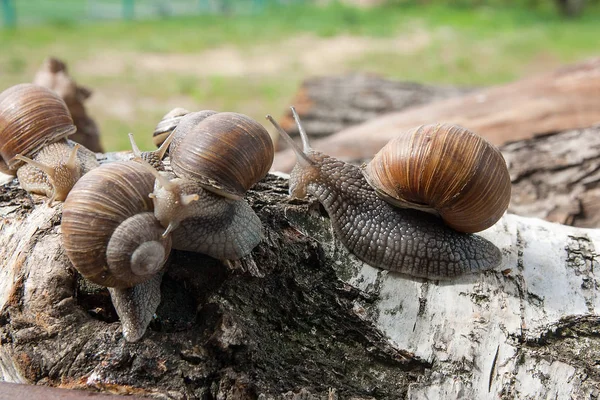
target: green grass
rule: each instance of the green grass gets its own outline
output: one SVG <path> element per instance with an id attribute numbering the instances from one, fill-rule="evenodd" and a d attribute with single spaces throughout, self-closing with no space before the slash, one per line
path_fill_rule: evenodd
<path id="1" fill-rule="evenodd" d="M 30 80 L 45 57 L 51 55 L 64 59 L 78 82 L 93 89 L 95 93 L 88 104 L 90 113 L 100 125 L 104 143 L 109 150 L 127 149 L 126 132 L 134 132 L 141 147 L 150 148 L 150 132 L 162 115 L 176 106 L 200 109 L 232 110 L 245 113 L 261 120 L 266 113 L 281 114 L 286 108 L 303 79 L 315 74 L 338 74 L 353 71 L 375 72 L 390 78 L 438 84 L 465 85 L 487 85 L 509 81 L 522 76 L 597 55 L 600 42 L 600 7 L 596 1 L 579 19 L 562 19 L 552 7 L 546 6 L 533 10 L 522 7 L 451 7 L 435 2 L 428 6 L 417 6 L 411 3 L 361 10 L 334 4 L 323 7 L 300 5 L 267 8 L 259 14 L 213 15 L 144 21 L 114 21 L 75 23 L 68 16 L 52 18 L 51 24 L 0 30 L 0 88 Z M 335 40 L 341 37 L 369 41 L 359 54 L 348 51 L 329 60 L 337 50 Z M 226 49 L 222 68 L 205 66 L 203 56 L 207 50 L 214 56 L 215 49 Z M 241 70 L 231 72 L 231 54 L 241 60 Z M 158 68 L 151 60 L 167 60 Z M 324 59 L 324 65 L 311 63 Z"/>

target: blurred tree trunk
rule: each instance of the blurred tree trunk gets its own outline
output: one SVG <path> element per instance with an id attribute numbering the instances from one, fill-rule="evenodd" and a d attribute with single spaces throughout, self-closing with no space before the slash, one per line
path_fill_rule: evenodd
<path id="1" fill-rule="evenodd" d="M 360 162 L 369 159 L 400 131 L 421 125 L 440 122 L 455 123 L 472 130 L 498 145 L 509 142 L 529 138 L 536 135 L 587 127 L 600 122 L 600 57 L 565 67 L 552 72 L 541 74 L 506 84 L 475 91 L 462 95 L 425 103 L 376 116 L 363 123 L 355 124 L 338 131 L 334 134 L 311 142 L 314 148 L 346 161 Z M 386 92 L 374 90 L 366 95 L 358 94 L 350 100 L 341 101 L 334 95 L 327 97 L 324 91 L 300 91 L 298 98 L 300 115 L 303 120 L 307 116 L 307 130 L 310 136 L 310 125 L 318 127 L 319 121 L 328 122 L 333 118 L 319 110 L 329 108 L 328 104 L 340 104 L 339 112 L 335 110 L 332 114 L 348 112 L 342 106 L 349 102 L 353 103 L 352 113 L 359 115 L 363 109 L 370 113 L 369 102 L 363 106 L 361 98 L 386 98 Z M 273 166 L 273 170 L 290 171 L 294 158 L 291 150 L 277 153 Z M 281 121 L 289 127 L 292 123 L 288 115 Z M 345 88 L 345 93 L 351 92 Z"/>
<path id="2" fill-rule="evenodd" d="M 574 17 L 579 16 L 583 11 L 587 0 L 556 0 L 557 6 L 562 15 L 569 17 Z"/>

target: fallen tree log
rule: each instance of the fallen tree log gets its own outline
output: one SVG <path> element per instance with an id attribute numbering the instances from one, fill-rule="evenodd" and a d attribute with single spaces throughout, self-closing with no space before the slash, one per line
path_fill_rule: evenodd
<path id="1" fill-rule="evenodd" d="M 199 398 L 305 398 L 482 398 L 587 398 L 598 395 L 600 377 L 596 365 L 600 333 L 597 251 L 600 241 L 600 231 L 570 227 L 509 214 L 482 235 L 503 250 L 502 268 L 445 282 L 416 280 L 370 267 L 349 254 L 333 235 L 328 218 L 315 200 L 301 201 L 287 198 L 287 180 L 271 175 L 249 192 L 248 199 L 266 228 L 265 239 L 237 270 L 200 254 L 173 251 L 162 285 L 162 301 L 146 335 L 138 343 L 126 343 L 106 289 L 85 282 L 73 269 L 62 250 L 60 225 L 61 205 L 51 209 L 20 189 L 15 179 L 0 187 L 0 260 L 0 380 L 174 399 Z M 550 167 L 548 174 L 560 178 L 560 171 Z M 523 180 L 534 174 L 512 174 Z M 567 147 L 557 135 L 554 144 Z M 566 134 L 563 141 L 583 133 Z M 599 128 L 587 133 L 598 136 Z"/>
<path id="2" fill-rule="evenodd" d="M 364 74 L 352 74 L 341 76 L 330 76 L 310 78 L 303 82 L 292 102 L 302 119 L 304 128 L 312 138 L 324 137 L 388 113 L 395 112 L 435 101 L 465 94 L 473 89 L 433 86 L 409 82 L 400 82 L 382 78 L 376 75 Z M 287 112 L 281 120 L 282 127 L 293 136 L 298 136 L 298 130 L 291 113 Z"/>
<path id="3" fill-rule="evenodd" d="M 600 121 L 600 57 L 549 73 L 447 99 L 434 102 L 378 117 L 359 125 L 342 130 L 326 138 L 312 142 L 315 148 L 342 160 L 354 162 L 361 162 L 370 158 L 400 131 L 424 124 L 442 122 L 459 124 L 478 133 L 498 145 L 513 141 L 530 138 L 536 135 L 588 127 Z M 293 167 L 293 154 L 289 149 L 276 154 L 273 170 L 288 171 Z M 318 109 L 328 100 L 318 97 L 319 104 L 312 106 L 309 110 Z M 335 103 L 339 101 L 330 98 L 328 102 Z"/>

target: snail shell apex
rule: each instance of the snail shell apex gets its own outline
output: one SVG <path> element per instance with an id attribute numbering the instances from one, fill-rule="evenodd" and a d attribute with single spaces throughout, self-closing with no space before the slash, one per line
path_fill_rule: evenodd
<path id="1" fill-rule="evenodd" d="M 413 208 L 438 214 L 446 224 L 458 231 L 469 233 L 477 232 L 488 228 L 498 221 L 506 210 L 510 201 L 511 185 L 510 177 L 503 157 L 497 148 L 478 135 L 462 127 L 446 124 L 423 126 L 404 132 L 384 146 L 376 155 L 372 161 L 363 168 L 363 174 L 371 186 L 385 199 L 399 206 Z"/>
<path id="2" fill-rule="evenodd" d="M 171 166 L 177 176 L 195 180 L 207 189 L 223 196 L 238 199 L 244 196 L 245 192 L 258 181 L 266 176 L 273 162 L 274 150 L 272 141 L 267 131 L 262 125 L 245 115 L 231 112 L 225 112 L 212 115 L 206 118 L 192 128 L 181 141 L 178 151 L 173 151 L 171 155 Z"/>
<path id="3" fill-rule="evenodd" d="M 189 114 L 189 111 L 183 108 L 174 108 L 166 114 L 163 117 L 156 126 L 154 130 L 152 139 L 154 144 L 158 147 L 164 142 L 169 135 L 178 125 L 181 120 L 185 115 Z"/>
<path id="4" fill-rule="evenodd" d="M 48 143 L 56 142 L 74 133 L 76 129 L 69 111 L 65 103 L 56 93 L 49 89 L 38 85 L 25 83 L 13 86 L 0 93 L 0 154 L 10 169 L 14 169 L 22 163 L 14 157 L 19 154 L 32 158 Z"/>
<path id="5" fill-rule="evenodd" d="M 120 231 L 125 232 L 124 236 L 133 237 L 136 243 L 157 242 L 164 246 L 164 260 L 159 260 L 161 267 L 170 252 L 170 238 L 162 239 L 163 228 L 153 216 L 153 202 L 148 196 L 153 190 L 155 177 L 138 163 L 131 161 L 118 161 L 95 168 L 80 179 L 75 185 L 64 202 L 61 227 L 63 235 L 63 244 L 68 257 L 81 274 L 92 282 L 105 286 L 123 288 L 133 286 L 150 278 L 157 267 L 153 262 L 146 268 L 138 265 L 131 269 L 129 263 L 131 259 L 120 257 L 108 249 L 111 242 L 127 247 L 112 237 L 114 233 Z M 153 220 L 151 225 L 140 228 L 140 221 L 130 217 L 147 214 L 145 218 Z M 126 228 L 120 227 L 125 221 L 132 223 L 132 227 Z M 161 253 L 150 249 L 153 255 Z M 120 261 L 113 265 L 112 259 Z M 136 236 L 143 235 L 144 240 Z"/>

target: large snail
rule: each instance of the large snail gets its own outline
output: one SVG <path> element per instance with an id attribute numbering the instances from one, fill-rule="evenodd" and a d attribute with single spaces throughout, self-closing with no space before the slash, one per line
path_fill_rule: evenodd
<path id="1" fill-rule="evenodd" d="M 360 259 L 373 266 L 414 276 L 435 279 L 446 279 L 463 274 L 496 267 L 501 261 L 501 253 L 495 245 L 479 236 L 456 231 L 462 229 L 467 232 L 485 228 L 495 223 L 507 208 L 510 196 L 510 181 L 505 163 L 498 150 L 466 129 L 445 125 L 426 126 L 406 133 L 385 147 L 364 170 L 368 180 L 385 186 L 373 188 L 368 184 L 360 168 L 343 162 L 311 149 L 297 113 L 291 108 L 304 143 L 302 150 L 271 117 L 267 117 L 296 152 L 297 162 L 290 176 L 290 194 L 302 198 L 308 193 L 314 195 L 325 208 L 331 219 L 335 233 L 349 250 Z M 399 208 L 383 200 L 378 193 L 386 198 L 403 196 L 393 202 L 404 205 Z M 401 163 L 387 170 L 381 166 L 394 162 L 397 157 Z M 481 192 L 473 194 L 478 185 L 484 187 Z M 491 205 L 489 212 L 483 211 L 483 205 Z M 457 179 L 456 174 L 464 174 L 465 180 Z M 457 218 L 451 214 L 455 209 L 459 212 Z M 395 182 L 393 176 L 398 173 L 400 177 Z M 434 214 L 439 214 L 451 227 Z M 483 216 L 472 222 L 480 212 Z M 451 178 L 445 182 L 438 182 L 443 178 Z M 446 190 L 455 190 L 451 195 Z M 471 210 L 464 206 L 474 206 Z"/>
<path id="2" fill-rule="evenodd" d="M 216 113 L 193 124 L 181 122 L 177 129 L 183 137 L 179 146 L 171 151 L 171 164 L 174 172 L 160 172 L 144 161 L 145 157 L 133 143 L 137 160 L 104 165 L 88 173 L 74 186 L 63 207 L 63 240 L 66 252 L 75 267 L 87 278 L 96 283 L 109 287 L 113 302 L 121 318 L 126 339 L 130 341 L 138 340 L 144 333 L 160 299 L 160 277 L 171 246 L 176 249 L 200 252 L 221 260 L 237 260 L 247 255 L 262 239 L 262 226 L 259 218 L 242 198 L 246 190 L 266 175 L 272 163 L 274 151 L 270 137 L 262 126 L 244 115 L 233 113 Z M 155 159 L 162 158 L 167 141 L 157 152 Z M 145 299 L 153 299 L 149 304 Z"/>
<path id="3" fill-rule="evenodd" d="M 0 154 L 8 172 L 16 171 L 21 186 L 27 191 L 48 196 L 50 205 L 54 200 L 63 201 L 76 181 L 85 173 L 98 165 L 94 153 L 66 139 L 70 135 L 76 130 L 66 104 L 58 95 L 49 89 L 33 84 L 20 84 L 11 87 L 0 93 Z"/>

